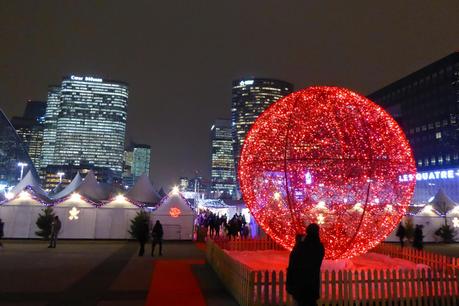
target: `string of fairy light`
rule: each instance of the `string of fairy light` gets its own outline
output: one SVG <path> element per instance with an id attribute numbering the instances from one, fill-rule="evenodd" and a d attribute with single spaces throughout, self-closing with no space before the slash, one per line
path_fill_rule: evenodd
<path id="1" fill-rule="evenodd" d="M 397 225 L 408 208 L 414 189 L 415 181 L 399 182 L 399 176 L 405 174 L 415 174 L 415 165 L 412 152 L 404 133 L 393 118 L 380 107 L 366 98 L 346 89 L 335 87 L 310 87 L 287 96 L 270 106 L 256 121 L 247 135 L 242 152 L 239 169 L 239 175 L 243 196 L 254 217 L 267 234 L 280 244 L 289 249 L 293 246 L 296 234 L 305 233 L 305 226 L 310 223 L 318 223 L 321 227 L 321 238 L 326 248 L 326 258 L 332 259 L 353 257 L 369 250 L 385 239 Z"/>

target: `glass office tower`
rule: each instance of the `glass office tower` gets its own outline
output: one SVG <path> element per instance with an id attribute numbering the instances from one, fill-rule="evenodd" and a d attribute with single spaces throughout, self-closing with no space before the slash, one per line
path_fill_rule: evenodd
<path id="1" fill-rule="evenodd" d="M 11 122 L 20 138 L 21 138 L 36 169 L 40 169 L 41 165 L 43 140 L 44 126 L 43 124 L 46 107 L 46 102 L 40 101 L 27 101 L 26 107 L 22 117 L 13 117 Z"/>
<path id="2" fill-rule="evenodd" d="M 41 168 L 46 168 L 47 165 L 52 165 L 54 162 L 54 154 L 56 141 L 57 123 L 61 103 L 60 96 L 60 86 L 54 85 L 48 87 L 47 103 L 46 108 L 43 126 L 44 126 L 43 141 L 42 151 Z"/>
<path id="3" fill-rule="evenodd" d="M 23 143 L 13 127 L 3 112 L 0 109 L 0 192 L 2 192 L 6 186 L 14 186 L 19 182 L 21 173 L 21 168 L 20 164 L 23 164 L 23 176 L 30 170 L 36 177 L 37 174 L 34 166 L 29 156 Z"/>
<path id="4" fill-rule="evenodd" d="M 459 166 L 459 52 L 455 52 L 404 77 L 369 95 L 370 99 L 385 108 L 400 124 L 409 140 L 416 159 L 417 168 L 422 171 L 441 169 Z"/>
<path id="5" fill-rule="evenodd" d="M 149 145 L 143 144 L 134 144 L 132 151 L 132 166 L 131 171 L 135 181 L 137 181 L 137 178 L 144 174 L 150 176 L 150 166 L 151 148 Z"/>
<path id="6" fill-rule="evenodd" d="M 235 167 L 237 172 L 238 162 L 244 141 L 245 137 L 252 125 L 261 113 L 270 105 L 279 99 L 293 92 L 293 85 L 283 81 L 271 79 L 253 78 L 245 78 L 233 81 L 232 94 L 232 127 L 233 149 Z"/>
<path id="7" fill-rule="evenodd" d="M 126 83 L 87 76 L 77 76 L 64 77 L 60 88 L 52 87 L 48 94 L 48 106 L 45 116 L 44 151 L 44 161 L 43 166 L 52 165 L 76 165 L 87 164 L 111 169 L 117 177 L 121 177 L 123 169 L 123 157 L 127 115 L 128 87 Z"/>

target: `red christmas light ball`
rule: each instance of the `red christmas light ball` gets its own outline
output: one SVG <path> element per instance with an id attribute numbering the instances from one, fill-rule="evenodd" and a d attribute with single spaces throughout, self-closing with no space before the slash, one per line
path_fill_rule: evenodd
<path id="1" fill-rule="evenodd" d="M 409 204 L 414 190 L 415 180 L 399 180 L 400 176 L 414 177 L 416 170 L 411 148 L 401 128 L 387 112 L 370 100 L 347 89 L 334 87 L 311 87 L 291 94 L 279 100 L 268 108 L 254 123 L 245 140 L 239 164 L 239 177 L 244 200 L 258 223 L 270 237 L 286 248 L 291 249 L 294 244 L 296 234 L 303 234 L 308 223 L 318 223 L 321 228 L 321 239 L 325 247 L 327 259 L 350 258 L 368 251 L 386 238 L 399 223 Z"/>

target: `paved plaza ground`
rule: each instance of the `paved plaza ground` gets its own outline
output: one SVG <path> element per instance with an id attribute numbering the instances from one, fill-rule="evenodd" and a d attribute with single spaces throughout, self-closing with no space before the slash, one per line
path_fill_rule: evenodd
<path id="1" fill-rule="evenodd" d="M 48 249 L 46 242 L 25 240 L 3 240 L 4 248 L 0 250 L 0 305 L 160 305 L 166 303 L 179 303 L 195 294 L 203 305 L 233 306 L 238 305 L 225 290 L 215 274 L 205 262 L 205 255 L 202 248 L 191 242 L 165 242 L 164 247 L 164 256 L 151 258 L 149 244 L 144 257 L 137 257 L 138 244 L 134 242 L 118 241 L 59 241 L 56 249 Z M 173 281 L 175 289 L 156 285 L 169 284 Z M 153 276 L 155 286 L 155 290 L 150 290 Z M 170 275 L 166 273 L 176 273 L 185 275 Z M 154 276 L 156 266 L 158 270 Z"/>
<path id="2" fill-rule="evenodd" d="M 205 261 L 203 246 L 190 242 L 165 242 L 164 247 L 164 256 L 151 258 L 149 244 L 144 257 L 137 257 L 138 246 L 136 242 L 118 241 L 59 241 L 57 249 L 48 249 L 46 242 L 34 240 L 6 240 L 0 252 L 0 305 L 113 305 L 117 306 L 132 305 L 185 305 L 236 306 L 234 299 L 226 292 L 218 278 Z M 452 256 L 459 257 L 459 244 L 426 244 L 426 250 Z"/>

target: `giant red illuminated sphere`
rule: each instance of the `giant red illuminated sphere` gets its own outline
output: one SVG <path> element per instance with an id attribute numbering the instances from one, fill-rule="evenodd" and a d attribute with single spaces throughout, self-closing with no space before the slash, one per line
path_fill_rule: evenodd
<path id="1" fill-rule="evenodd" d="M 304 233 L 306 224 L 317 223 L 321 226 L 321 239 L 325 246 L 327 259 L 349 258 L 366 252 L 385 239 L 397 225 L 409 205 L 414 190 L 415 180 L 399 180 L 402 175 L 415 175 L 415 164 L 410 146 L 402 130 L 389 114 L 370 100 L 347 89 L 334 87 L 312 87 L 296 92 L 279 100 L 260 115 L 246 136 L 239 165 L 239 177 L 244 200 L 258 223 L 270 237 L 286 248 L 291 249 L 297 233 Z"/>

